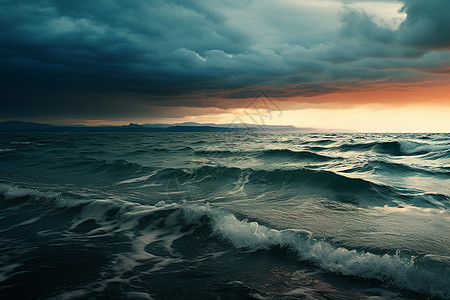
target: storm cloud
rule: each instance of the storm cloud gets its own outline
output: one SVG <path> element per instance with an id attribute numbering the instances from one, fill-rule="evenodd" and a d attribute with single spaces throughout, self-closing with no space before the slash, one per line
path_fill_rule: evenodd
<path id="1" fill-rule="evenodd" d="M 356 87 L 370 89 L 375 84 L 423 82 L 438 78 L 448 78 L 450 67 L 450 0 L 432 0 L 377 1 L 379 6 L 396 4 L 405 16 L 397 25 L 382 22 L 362 4 L 375 1 L 278 1 L 185 0 L 69 1 L 50 0 L 36 1 L 0 0 L 0 66 L 2 107 L 0 119 L 25 118 L 32 116 L 71 118 L 130 118 L 146 115 L 150 117 L 157 115 L 159 107 L 246 107 L 246 98 L 252 98 L 261 90 L 265 90 L 274 97 L 283 98 L 299 97 L 304 98 L 350 90 Z"/>

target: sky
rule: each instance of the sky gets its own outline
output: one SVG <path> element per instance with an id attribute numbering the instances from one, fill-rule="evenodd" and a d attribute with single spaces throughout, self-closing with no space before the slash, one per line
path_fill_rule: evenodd
<path id="1" fill-rule="evenodd" d="M 122 0 L 73 1 L 53 0 L 0 0 L 0 120 L 17 120 L 61 124 L 102 124 L 208 122 L 223 123 L 240 121 L 342 130 L 381 132 L 450 132 L 450 0 L 358 0 L 239 0 Z"/>

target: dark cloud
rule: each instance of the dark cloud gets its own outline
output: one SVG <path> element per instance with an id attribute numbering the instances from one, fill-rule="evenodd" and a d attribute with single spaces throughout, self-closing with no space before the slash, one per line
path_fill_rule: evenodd
<path id="1" fill-rule="evenodd" d="M 0 73 L 2 96 L 2 108 L 0 118 L 26 118 L 30 116 L 93 118 L 128 118 L 157 115 L 157 107 L 246 107 L 245 101 L 228 101 L 233 99 L 252 98 L 263 88 L 274 97 L 313 96 L 346 90 L 348 86 L 371 87 L 373 82 L 398 82 L 426 80 L 449 71 L 450 24 L 450 0 L 404 0 L 402 11 L 408 15 L 397 29 L 379 25 L 371 14 L 353 6 L 353 1 L 320 1 L 278 2 L 267 1 L 157 0 L 100 1 L 19 0 L 0 0 Z"/>
<path id="2" fill-rule="evenodd" d="M 395 35 L 394 30 L 377 25 L 374 21 L 365 11 L 361 10 L 349 9 L 347 8 L 341 16 L 342 25 L 341 30 L 341 34 L 346 37 L 358 40 L 359 42 L 364 41 L 369 41 L 373 43 L 389 44 L 393 43 L 395 39 Z"/>
<path id="3" fill-rule="evenodd" d="M 450 48 L 450 1 L 446 0 L 435 0 L 431 1 L 415 0 L 405 0 L 405 4 L 401 11 L 405 12 L 408 16 L 407 19 L 401 24 L 399 30 L 400 40 L 405 44 L 417 47 L 429 49 Z"/>
<path id="4" fill-rule="evenodd" d="M 377 25 L 374 21 L 365 11 L 361 10 L 347 9 L 342 15 L 342 32 L 345 36 L 349 37 L 392 45 L 401 46 L 410 46 L 422 49 L 441 49 L 450 48 L 450 1 L 446 0 L 435 0 L 431 1 L 419 0 L 403 0 L 404 4 L 400 11 L 405 13 L 407 17 L 400 25 L 397 30 L 387 28 Z"/>

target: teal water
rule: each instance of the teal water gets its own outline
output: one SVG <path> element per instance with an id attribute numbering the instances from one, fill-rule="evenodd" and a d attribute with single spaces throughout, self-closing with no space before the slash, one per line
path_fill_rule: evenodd
<path id="1" fill-rule="evenodd" d="M 5 299 L 450 299 L 450 134 L 282 134 L 260 133 L 86 133 L 72 134 L 52 133 L 0 134 L 0 298 Z"/>

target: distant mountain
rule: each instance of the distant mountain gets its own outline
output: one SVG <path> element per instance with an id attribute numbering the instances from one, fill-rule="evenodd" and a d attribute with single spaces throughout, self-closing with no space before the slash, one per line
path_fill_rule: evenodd
<path id="1" fill-rule="evenodd" d="M 115 126 L 106 125 L 96 126 L 60 126 L 30 122 L 14 121 L 8 121 L 4 122 L 0 122 L 0 132 L 316 132 L 319 130 L 312 128 L 299 128 L 289 125 L 261 125 L 240 123 L 232 124 L 216 124 L 212 123 L 204 124 L 192 122 L 188 122 L 175 124 L 140 124 L 130 123 L 129 125 Z"/>
<path id="2" fill-rule="evenodd" d="M 256 132 L 312 132 L 316 132 L 321 131 L 315 128 L 304 127 L 300 128 L 290 125 L 264 125 L 241 123 L 228 123 L 222 124 L 208 123 L 184 122 L 183 123 L 169 124 L 143 124 L 144 127 L 150 127 L 155 128 L 153 127 L 167 128 L 173 126 L 191 126 L 200 127 L 205 126 L 227 128 L 238 128 L 250 130 Z"/>
<path id="3" fill-rule="evenodd" d="M 106 125 L 98 126 L 60 126 L 30 122 L 12 121 L 7 121 L 5 122 L 0 122 L 0 132 L 240 132 L 251 131 L 251 129 L 245 128 L 233 128 L 210 126 L 196 126 L 166 125 L 168 126 L 161 125 L 151 126 L 151 124 L 140 125 L 132 123 L 128 125 L 118 126 L 110 126 Z"/>
<path id="4" fill-rule="evenodd" d="M 4 122 L 0 122 L 0 131 L 4 131 L 2 132 L 9 131 L 46 131 L 52 129 L 54 126 L 47 124 L 42 124 L 30 122 L 12 121 L 8 121 Z"/>
<path id="5" fill-rule="evenodd" d="M 176 124 L 169 125 L 171 124 L 152 124 L 146 123 L 141 125 L 144 127 L 151 128 L 167 128 L 172 126 Z M 176 125 L 178 125 L 177 123 Z"/>

